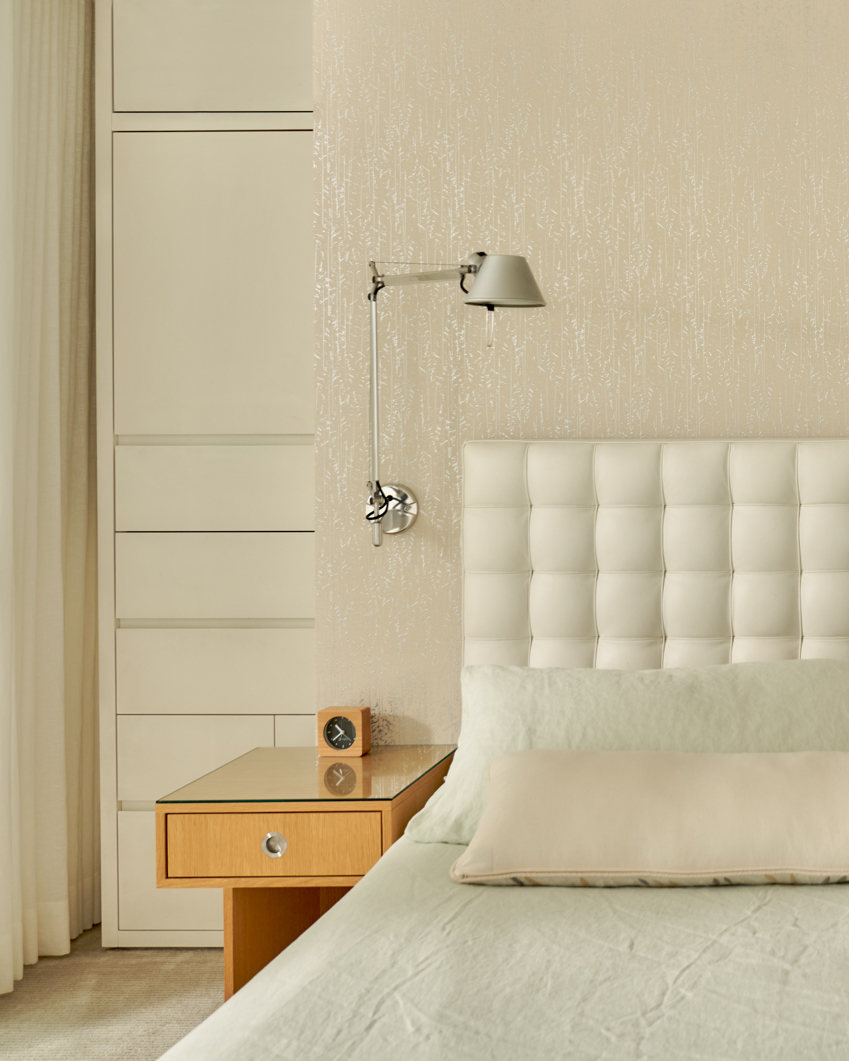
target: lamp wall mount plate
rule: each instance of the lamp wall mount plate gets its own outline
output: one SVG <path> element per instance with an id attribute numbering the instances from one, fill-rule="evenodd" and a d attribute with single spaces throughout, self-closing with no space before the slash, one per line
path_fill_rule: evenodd
<path id="1" fill-rule="evenodd" d="M 374 511 L 379 512 L 379 524 L 384 534 L 397 534 L 409 528 L 418 516 L 418 503 L 415 496 L 409 488 L 400 484 L 389 484 L 379 485 L 379 489 L 383 496 L 383 501 L 380 497 L 375 498 L 374 482 L 368 482 L 369 494 L 366 505 L 366 519 L 373 522 Z"/>

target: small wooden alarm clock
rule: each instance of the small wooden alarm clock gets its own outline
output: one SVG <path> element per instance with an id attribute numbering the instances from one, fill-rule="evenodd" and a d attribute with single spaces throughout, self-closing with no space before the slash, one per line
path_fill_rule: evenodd
<path id="1" fill-rule="evenodd" d="M 317 716 L 318 730 L 318 755 L 323 756 L 348 757 L 361 757 L 369 752 L 371 743 L 370 707 L 329 707 L 319 711 Z"/>

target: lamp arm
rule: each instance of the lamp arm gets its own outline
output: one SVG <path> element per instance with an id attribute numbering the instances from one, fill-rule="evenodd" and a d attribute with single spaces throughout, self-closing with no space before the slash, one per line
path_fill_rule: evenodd
<path id="1" fill-rule="evenodd" d="M 368 484 L 369 493 L 366 518 L 372 525 L 372 545 L 377 547 L 381 546 L 383 533 L 397 534 L 412 525 L 418 515 L 418 504 L 412 491 L 400 484 L 381 484 L 379 458 L 380 422 L 378 355 L 377 295 L 384 285 L 372 263 L 373 276 L 372 283 L 368 296 L 370 312 L 370 376 L 369 427 L 370 431 L 369 464 L 371 478 Z"/>
<path id="2" fill-rule="evenodd" d="M 381 491 L 379 481 L 379 400 L 378 353 L 377 296 L 380 286 L 374 286 L 380 280 L 376 277 L 373 281 L 373 290 L 369 292 L 370 318 L 370 399 L 369 408 L 370 446 L 370 478 L 369 487 L 372 503 L 372 511 L 370 515 L 372 523 L 372 544 L 377 547 L 381 545 L 382 537 L 381 518 Z"/>
<path id="3" fill-rule="evenodd" d="M 481 262 L 485 256 L 485 252 L 477 252 L 469 257 L 467 261 L 454 268 L 412 273 L 394 274 L 380 274 L 377 270 L 377 263 L 373 261 L 368 262 L 371 275 L 370 297 L 385 287 L 447 281 L 452 280 L 459 280 L 461 288 L 465 293 L 464 281 L 467 276 L 475 274 L 478 270 Z"/>
<path id="4" fill-rule="evenodd" d="M 445 281 L 463 279 L 470 267 L 462 266 L 458 268 L 417 273 L 389 274 L 380 277 L 384 287 Z"/>

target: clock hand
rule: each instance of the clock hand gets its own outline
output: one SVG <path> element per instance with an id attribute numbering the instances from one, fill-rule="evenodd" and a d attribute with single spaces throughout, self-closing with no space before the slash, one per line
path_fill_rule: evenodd
<path id="1" fill-rule="evenodd" d="M 336 728 L 336 733 L 341 736 L 346 736 L 346 735 L 343 729 L 337 724 L 335 728 Z"/>

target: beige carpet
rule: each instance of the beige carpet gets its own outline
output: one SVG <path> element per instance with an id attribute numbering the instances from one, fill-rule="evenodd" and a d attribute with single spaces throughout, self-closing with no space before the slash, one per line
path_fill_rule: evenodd
<path id="1" fill-rule="evenodd" d="M 26 967 L 23 980 L 16 983 L 14 992 L 0 996 L 0 1057 L 5 1061 L 153 1061 L 223 1003 L 223 954 L 217 949 L 182 950 L 164 949 L 102 950 L 99 926 L 73 941 L 71 955 L 59 958 L 41 958 L 36 965 Z"/>

